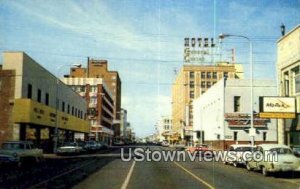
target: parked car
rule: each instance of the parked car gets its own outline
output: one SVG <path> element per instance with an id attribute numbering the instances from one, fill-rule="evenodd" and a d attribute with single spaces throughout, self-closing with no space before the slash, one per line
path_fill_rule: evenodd
<path id="1" fill-rule="evenodd" d="M 100 151 L 101 150 L 105 150 L 109 149 L 109 145 L 106 143 L 102 141 L 99 141 L 98 143 Z"/>
<path id="2" fill-rule="evenodd" d="M 262 144 L 257 146 L 256 151 L 262 154 L 264 159 L 261 161 L 256 161 L 253 159 L 250 161 L 246 163 L 246 166 L 247 170 L 257 170 L 261 171 L 264 176 L 268 176 L 271 173 L 279 172 L 296 171 L 300 171 L 300 161 L 293 153 L 293 152 L 290 147 L 286 146 L 287 145 L 275 144 Z M 275 153 L 276 158 L 272 160 L 273 161 L 267 159 L 268 156 L 273 158 Z"/>
<path id="3" fill-rule="evenodd" d="M 20 167 L 21 166 L 26 162 L 40 162 L 44 160 L 43 151 L 42 149 L 37 149 L 39 148 L 34 147 L 33 143 L 29 141 L 10 141 L 6 142 L 3 142 L 1 147 L 0 154 L 0 164 L 14 164 Z"/>
<path id="4" fill-rule="evenodd" d="M 90 140 L 92 141 L 87 141 L 85 144 L 84 148 L 89 152 L 94 152 L 98 150 L 100 150 L 101 146 L 102 145 L 95 141 Z"/>
<path id="5" fill-rule="evenodd" d="M 300 146 L 295 146 L 291 149 L 293 149 L 293 152 L 295 156 L 300 157 Z"/>
<path id="6" fill-rule="evenodd" d="M 164 147 L 168 147 L 170 145 L 168 141 L 162 141 L 162 146 Z"/>
<path id="7" fill-rule="evenodd" d="M 208 145 L 206 144 L 195 144 L 194 146 L 188 147 L 187 147 L 186 151 L 193 153 L 196 151 L 198 151 L 202 149 L 203 148 L 208 148 Z"/>
<path id="8" fill-rule="evenodd" d="M 56 153 L 59 155 L 77 154 L 79 154 L 85 152 L 85 149 L 80 145 L 76 142 L 67 142 L 63 144 L 63 145 L 58 148 Z"/>
<path id="9" fill-rule="evenodd" d="M 196 154 L 196 156 L 200 156 L 204 157 L 204 156 L 208 157 L 212 157 L 210 158 L 214 157 L 214 153 L 212 149 L 211 149 L 207 146 L 204 146 L 200 147 L 197 148 L 192 152 Z"/>
<path id="10" fill-rule="evenodd" d="M 244 153 L 251 152 L 253 152 L 255 149 L 255 147 L 250 145 L 244 144 L 233 144 L 235 145 L 230 145 L 229 150 L 225 152 L 226 154 L 226 156 L 223 163 L 226 164 L 231 164 L 236 167 L 243 165 L 245 166 L 246 164 L 246 160 L 244 159 L 243 158 Z M 234 156 L 233 158 L 231 157 L 230 158 L 228 153 L 231 153 L 231 156 Z"/>

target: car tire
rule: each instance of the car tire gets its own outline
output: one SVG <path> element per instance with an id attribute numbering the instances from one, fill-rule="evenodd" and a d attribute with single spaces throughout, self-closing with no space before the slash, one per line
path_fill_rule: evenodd
<path id="1" fill-rule="evenodd" d="M 266 168 L 266 167 L 262 167 L 261 170 L 263 175 L 267 177 L 268 175 L 269 177 L 269 173 Z"/>
<path id="2" fill-rule="evenodd" d="M 253 167 L 252 169 L 250 165 L 247 161 L 246 164 L 246 168 L 248 171 L 252 171 L 253 169 Z"/>
<path id="3" fill-rule="evenodd" d="M 223 161 L 223 164 L 225 165 L 229 164 L 225 161 Z"/>

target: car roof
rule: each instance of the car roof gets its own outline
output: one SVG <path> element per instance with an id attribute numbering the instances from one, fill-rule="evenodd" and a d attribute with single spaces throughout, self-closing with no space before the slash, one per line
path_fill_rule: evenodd
<path id="1" fill-rule="evenodd" d="M 249 144 L 234 144 L 229 146 L 235 148 L 242 147 L 256 147 Z"/>
<path id="2" fill-rule="evenodd" d="M 261 145 L 257 145 L 263 148 L 264 150 L 268 150 L 274 148 L 291 148 L 289 146 L 282 144 L 259 144 Z"/>

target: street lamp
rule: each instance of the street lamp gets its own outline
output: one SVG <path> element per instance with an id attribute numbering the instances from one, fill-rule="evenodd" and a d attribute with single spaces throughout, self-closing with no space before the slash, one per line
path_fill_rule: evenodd
<path id="1" fill-rule="evenodd" d="M 220 34 L 219 37 L 221 40 L 228 37 L 236 37 L 243 38 L 247 40 L 249 44 L 249 54 L 250 72 L 251 87 L 250 98 L 250 106 L 251 126 L 249 133 L 251 137 L 251 145 L 254 146 L 254 142 L 255 130 L 254 126 L 253 111 L 253 57 L 252 42 L 250 38 L 242 35 L 224 34 Z"/>
<path id="2" fill-rule="evenodd" d="M 55 113 L 55 123 L 54 140 L 54 153 L 58 152 L 57 151 L 59 135 L 58 134 L 58 113 L 59 103 L 58 94 L 59 90 L 58 89 L 60 81 L 58 77 L 56 77 L 56 95 L 55 100 L 56 98 Z M 66 66 L 71 66 L 80 68 L 81 66 L 81 64 L 73 64 L 69 65 L 61 65 L 56 68 L 56 73 L 62 68 Z"/>

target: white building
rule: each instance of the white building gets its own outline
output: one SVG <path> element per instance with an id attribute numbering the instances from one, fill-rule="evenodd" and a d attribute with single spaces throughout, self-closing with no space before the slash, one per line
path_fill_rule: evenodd
<path id="1" fill-rule="evenodd" d="M 279 95 L 287 97 L 295 97 L 297 106 L 296 114 L 296 119 L 278 119 L 278 142 L 281 144 L 285 144 L 293 146 L 296 145 L 300 145 L 300 83 L 300 24 L 294 28 L 290 31 L 282 36 L 277 42 L 277 74 L 279 89 Z"/>
<path id="2" fill-rule="evenodd" d="M 226 149 L 230 144 L 239 143 L 250 143 L 249 129 L 250 127 L 250 114 L 251 110 L 250 97 L 251 92 L 250 84 L 250 80 L 232 79 L 223 79 L 218 82 L 199 98 L 198 98 L 193 101 L 194 112 L 193 116 L 194 122 L 193 135 L 194 133 L 194 142 L 205 143 L 211 145 L 216 149 Z M 264 119 L 258 118 L 254 113 L 254 126 L 256 129 L 255 144 L 268 142 L 277 143 L 276 120 L 272 119 Z M 259 112 L 259 96 L 276 96 L 276 82 L 268 80 L 254 80 L 253 85 L 253 94 L 254 112 Z"/>
<path id="3" fill-rule="evenodd" d="M 157 140 L 159 141 L 168 140 L 168 141 L 170 140 L 173 133 L 172 132 L 172 121 L 171 116 L 162 116 L 157 125 Z"/>

